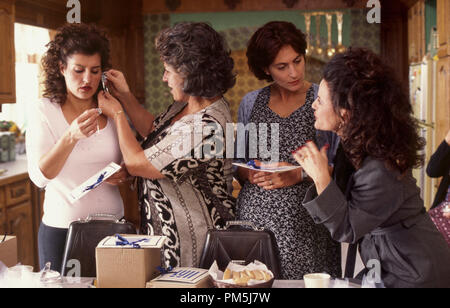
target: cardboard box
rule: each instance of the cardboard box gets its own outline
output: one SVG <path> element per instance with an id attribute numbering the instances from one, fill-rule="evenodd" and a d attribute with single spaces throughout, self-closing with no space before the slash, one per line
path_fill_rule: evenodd
<path id="1" fill-rule="evenodd" d="M 128 242 L 132 243 L 141 240 L 146 240 L 135 243 L 141 247 L 136 249 L 131 245 L 121 246 L 116 243 L 121 241 L 114 236 L 109 236 L 100 241 L 96 249 L 96 258 L 97 286 L 100 288 L 145 288 L 147 282 L 159 275 L 158 266 L 161 266 L 161 250 L 166 239 L 165 236 L 127 235 L 122 235 Z"/>
<path id="2" fill-rule="evenodd" d="M 14 236 L 6 236 L 5 240 L 3 243 L 4 235 L 0 235 L 0 261 L 6 265 L 8 267 L 12 267 L 16 265 L 17 265 L 18 261 L 17 248 L 17 238 Z"/>
<path id="3" fill-rule="evenodd" d="M 209 274 L 208 270 L 204 269 L 192 268 L 180 267 L 172 270 L 171 272 L 161 275 L 147 283 L 147 288 L 212 288 L 213 286 L 211 278 Z"/>

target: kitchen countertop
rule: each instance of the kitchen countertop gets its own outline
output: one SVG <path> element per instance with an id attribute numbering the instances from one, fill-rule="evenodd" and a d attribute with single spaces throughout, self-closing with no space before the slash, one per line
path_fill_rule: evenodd
<path id="1" fill-rule="evenodd" d="M 24 175 L 28 176 L 27 163 L 27 159 L 26 154 L 22 154 L 24 155 L 17 155 L 15 161 L 8 162 L 4 163 L 0 163 L 0 169 L 8 170 L 6 172 L 0 175 L 0 184 L 7 184 L 7 183 L 15 181 L 18 177 L 23 177 Z"/>

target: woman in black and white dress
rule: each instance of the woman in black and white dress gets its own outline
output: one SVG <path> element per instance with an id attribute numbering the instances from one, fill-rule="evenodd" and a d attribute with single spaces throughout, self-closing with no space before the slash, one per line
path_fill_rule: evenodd
<path id="1" fill-rule="evenodd" d="M 105 114 L 114 119 L 117 125 L 120 147 L 129 173 L 138 177 L 139 198 L 141 213 L 141 231 L 146 234 L 167 236 L 162 255 L 162 265 L 176 267 L 198 267 L 208 229 L 225 225 L 226 221 L 234 219 L 234 200 L 232 196 L 232 178 L 231 159 L 225 159 L 226 147 L 225 133 L 227 123 L 232 121 L 228 104 L 222 95 L 235 84 L 235 77 L 232 72 L 234 64 L 224 44 L 223 38 L 213 29 L 205 23 L 181 23 L 161 32 L 156 41 L 156 46 L 164 63 L 165 70 L 163 81 L 167 82 L 175 102 L 162 114 L 155 119 L 150 113 L 141 106 L 131 94 L 122 74 L 116 71 L 108 71 L 107 76 L 112 85 L 111 90 L 119 99 L 122 105 L 109 94 L 101 95 L 100 106 Z M 123 106 L 141 135 L 147 137 L 141 145 L 137 142 L 124 114 Z"/>

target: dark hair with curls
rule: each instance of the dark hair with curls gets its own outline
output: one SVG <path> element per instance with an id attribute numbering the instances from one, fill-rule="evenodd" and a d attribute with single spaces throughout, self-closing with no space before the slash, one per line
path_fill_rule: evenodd
<path id="1" fill-rule="evenodd" d="M 248 66 L 255 76 L 260 80 L 273 81 L 272 77 L 264 71 L 272 64 L 282 47 L 290 45 L 294 50 L 305 58 L 306 48 L 307 48 L 306 37 L 304 33 L 296 27 L 293 23 L 281 21 L 274 21 L 266 24 L 255 32 L 248 43 L 247 52 Z"/>
<path id="2" fill-rule="evenodd" d="M 185 80 L 183 92 L 191 96 L 209 98 L 222 95 L 235 85 L 236 78 L 233 72 L 234 62 L 230 55 L 231 52 L 226 48 L 225 42 L 221 35 L 211 27 L 205 23 L 201 23 L 183 22 L 160 32 L 156 39 L 156 48 L 159 53 L 162 60 L 176 69 Z"/>
<path id="3" fill-rule="evenodd" d="M 75 54 L 79 54 L 90 55 L 99 54 L 101 58 L 101 67 L 102 71 L 109 70 L 111 66 L 109 61 L 110 55 L 109 41 L 105 32 L 95 25 L 89 24 L 66 24 L 57 30 L 54 40 L 47 44 L 48 49 L 42 59 L 42 64 L 45 76 L 44 86 L 45 88 L 43 96 L 55 102 L 62 104 L 66 101 L 67 91 L 65 79 L 60 70 L 60 64 L 67 65 L 67 58 Z"/>
<path id="4" fill-rule="evenodd" d="M 395 72 L 381 61 L 379 57 L 370 50 L 362 48 L 349 48 L 346 52 L 336 55 L 324 68 L 324 79 L 329 87 L 334 110 L 339 117 L 341 108 L 348 110 L 348 116 L 343 127 L 342 138 L 343 147 L 348 157 L 356 168 L 360 168 L 365 158 L 369 156 L 384 161 L 387 165 L 403 174 L 408 170 L 423 164 L 423 158 L 419 153 L 424 145 L 424 139 L 418 135 L 418 124 L 413 115 L 413 111 L 406 91 L 395 76 Z"/>

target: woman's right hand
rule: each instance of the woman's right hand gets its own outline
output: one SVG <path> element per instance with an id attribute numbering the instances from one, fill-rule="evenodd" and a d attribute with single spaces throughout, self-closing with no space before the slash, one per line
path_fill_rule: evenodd
<path id="1" fill-rule="evenodd" d="M 105 72 L 108 82 L 108 87 L 112 95 L 116 97 L 120 97 L 120 95 L 124 95 L 130 92 L 130 90 L 124 75 L 122 72 L 117 70 L 112 69 L 106 72 Z"/>
<path id="2" fill-rule="evenodd" d="M 313 180 L 316 186 L 317 192 L 320 195 L 323 191 L 327 187 L 331 180 L 331 176 L 329 171 L 328 164 L 327 151 L 330 145 L 326 145 L 319 150 L 313 141 L 309 141 L 303 146 L 294 152 L 293 151 L 293 156 L 303 169 Z"/>
<path id="3" fill-rule="evenodd" d="M 449 130 L 445 138 L 445 140 L 449 146 L 450 144 L 450 130 Z"/>
<path id="4" fill-rule="evenodd" d="M 73 142 L 89 137 L 96 133 L 98 129 L 98 118 L 100 114 L 97 109 L 89 109 L 84 112 L 73 121 L 70 126 L 68 133 L 71 140 Z"/>

